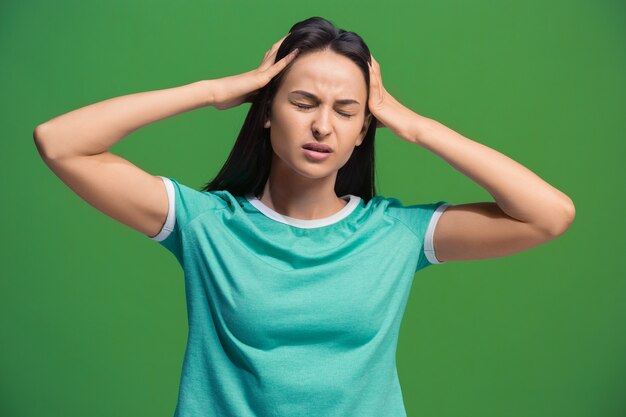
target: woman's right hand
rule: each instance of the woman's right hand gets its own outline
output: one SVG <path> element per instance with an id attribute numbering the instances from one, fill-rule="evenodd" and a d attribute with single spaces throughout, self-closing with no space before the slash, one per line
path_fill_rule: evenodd
<path id="1" fill-rule="evenodd" d="M 297 49 L 288 54 L 279 61 L 275 62 L 276 53 L 283 41 L 290 34 L 287 34 L 277 42 L 266 52 L 262 62 L 258 68 L 238 75 L 230 76 L 214 80 L 215 88 L 214 100 L 211 106 L 221 110 L 228 109 L 239 105 L 245 102 L 251 102 L 254 97 L 260 88 L 264 87 L 271 79 L 286 67 L 295 57 L 299 52 Z"/>

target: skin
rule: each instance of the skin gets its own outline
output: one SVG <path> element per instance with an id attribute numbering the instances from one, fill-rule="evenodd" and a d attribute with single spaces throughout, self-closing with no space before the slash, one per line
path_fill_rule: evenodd
<path id="1" fill-rule="evenodd" d="M 433 237 L 434 250 L 439 261 L 461 260 L 494 258 L 509 255 L 543 244 L 565 233 L 575 216 L 575 209 L 572 201 L 566 194 L 547 183 L 527 168 L 503 154 L 478 142 L 464 136 L 433 119 L 417 114 L 396 100 L 383 86 L 380 65 L 371 55 L 368 108 L 383 128 L 387 126 L 398 138 L 430 151 L 489 192 L 496 201 L 457 204 L 445 210 L 439 219 Z M 292 217 L 308 219 L 324 217 L 335 212 L 345 204 L 334 205 L 337 201 L 333 188 L 337 170 L 348 159 L 351 147 L 358 146 L 369 122 L 361 113 L 355 120 L 343 122 L 331 103 L 338 98 L 349 98 L 348 93 L 364 98 L 365 88 L 357 68 L 351 61 L 327 51 L 322 54 L 299 57 L 294 63 L 294 74 L 287 74 L 287 81 L 277 96 L 269 122 L 276 163 L 261 200 L 276 211 Z M 320 164 L 311 163 L 301 156 L 301 145 L 313 137 L 337 148 L 339 153 Z M 289 101 L 286 93 L 300 87 L 304 82 L 306 89 L 321 97 L 321 102 L 300 116 Z M 317 128 L 321 136 L 312 136 Z"/>
<path id="2" fill-rule="evenodd" d="M 302 219 L 315 219 L 330 216 L 346 205 L 333 192 L 337 171 L 361 142 L 369 124 L 364 115 L 366 93 L 364 78 L 356 65 L 343 57 L 327 51 L 315 55 L 290 53 L 276 62 L 276 53 L 285 36 L 267 51 L 259 67 L 245 73 L 214 80 L 204 80 L 179 87 L 125 95 L 89 105 L 56 117 L 36 127 L 33 135 L 38 150 L 44 161 L 64 183 L 91 205 L 116 220 L 152 237 L 160 231 L 168 213 L 168 196 L 161 179 L 142 170 L 130 162 L 110 152 L 109 148 L 134 131 L 148 124 L 207 105 L 223 110 L 247 101 L 290 63 L 294 64 L 273 102 L 267 126 L 275 152 L 273 169 L 261 199 L 268 206 L 285 215 Z M 466 137 L 435 120 L 418 114 L 397 101 L 384 87 L 379 63 L 371 56 L 368 108 L 380 127 L 387 127 L 399 138 L 428 151 L 486 190 L 496 200 L 459 204 L 447 208 L 438 220 L 433 239 L 434 251 L 441 262 L 502 257 L 535 247 L 564 234 L 575 218 L 575 208 L 571 198 L 513 159 L 479 142 Z M 313 139 L 329 144 L 337 153 L 321 162 L 305 160 L 301 152 L 301 145 Z M 321 98 L 311 109 L 299 109 L 293 105 L 287 93 L 297 88 L 306 89 Z M 354 97 L 360 104 L 349 112 L 355 116 L 347 120 L 337 112 L 350 110 L 336 108 L 334 100 Z M 417 168 L 415 175 L 428 175 Z"/>
<path id="3" fill-rule="evenodd" d="M 270 129 L 270 138 L 273 151 L 272 165 L 269 178 L 259 199 L 267 206 L 284 215 L 300 219 L 315 219 L 327 217 L 342 209 L 348 203 L 335 194 L 334 188 L 338 170 L 347 162 L 355 148 L 361 144 L 371 121 L 371 116 L 366 118 L 367 88 L 364 76 L 358 66 L 349 59 L 330 50 L 324 50 L 299 55 L 286 75 L 273 100 L 269 116 L 264 126 Z M 333 151 L 327 159 L 315 161 L 306 156 L 302 148 L 305 143 L 316 142 L 330 145 Z M 304 90 L 318 97 L 320 101 L 292 92 L 296 90 Z M 336 100 L 351 99 L 359 102 L 352 104 L 336 104 Z"/>

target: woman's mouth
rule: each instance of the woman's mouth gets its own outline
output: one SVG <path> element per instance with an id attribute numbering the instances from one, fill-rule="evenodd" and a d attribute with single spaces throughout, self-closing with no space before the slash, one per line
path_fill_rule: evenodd
<path id="1" fill-rule="evenodd" d="M 329 152 L 320 152 L 309 149 L 303 148 L 305 155 L 312 159 L 317 160 L 323 160 L 329 157 L 332 154 Z"/>

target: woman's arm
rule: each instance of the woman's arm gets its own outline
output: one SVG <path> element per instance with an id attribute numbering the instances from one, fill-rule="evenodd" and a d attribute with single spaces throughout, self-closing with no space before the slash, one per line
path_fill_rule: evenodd
<path id="1" fill-rule="evenodd" d="M 488 191 L 496 201 L 460 204 L 447 208 L 438 220 L 433 237 L 433 246 L 438 261 L 484 259 L 510 255 L 545 243 L 564 233 L 575 218 L 575 209 L 572 200 L 565 194 L 544 181 L 527 168 L 497 151 L 465 137 L 435 120 L 417 114 L 401 104 L 383 86 L 379 63 L 371 56 L 369 108 L 374 116 L 402 139 L 420 146 L 435 154 Z"/>
<path id="2" fill-rule="evenodd" d="M 57 117 L 37 127 L 34 132 L 35 143 L 42 159 L 48 166 L 64 183 L 89 204 L 110 217 L 151 237 L 161 230 L 168 213 L 168 194 L 162 179 L 146 172 L 129 161 L 107 150 L 135 130 L 153 122 L 204 106 L 211 106 L 223 110 L 244 103 L 284 68 L 297 54 L 291 53 L 275 62 L 277 50 L 286 36 L 272 46 L 257 69 L 241 74 L 217 79 L 200 81 L 178 87 L 126 95 L 109 99 L 77 109 Z"/>
<path id="3" fill-rule="evenodd" d="M 135 130 L 150 123 L 193 109 L 210 104 L 213 98 L 212 81 L 200 81 L 174 88 L 131 94 L 113 98 L 83 107 L 57 117 L 37 127 L 34 134 L 35 143 L 42 159 L 58 178 L 80 197 L 92 206 L 115 220 L 151 237 L 160 232 L 169 210 L 168 196 L 162 179 L 143 170 L 124 158 L 108 151 L 110 147 Z"/>
<path id="4" fill-rule="evenodd" d="M 575 217 L 575 208 L 572 199 L 517 162 L 495 150 L 461 135 L 437 121 L 415 114 L 412 125 L 414 133 L 408 137 L 415 143 L 427 149 L 442 158 L 453 167 L 486 189 L 496 201 L 460 204 L 447 208 L 438 221 L 433 240 L 434 251 L 439 261 L 471 260 L 501 257 L 527 250 L 552 240 L 561 235 L 569 228 Z"/>
<path id="5" fill-rule="evenodd" d="M 42 155 L 49 159 L 55 159 L 83 155 L 94 155 L 106 151 L 116 143 L 134 131 L 149 124 L 193 109 L 213 105 L 215 80 L 203 80 L 177 87 L 131 94 L 109 99 L 86 106 L 56 117 L 40 125 L 35 129 L 34 138 Z"/>
<path id="6" fill-rule="evenodd" d="M 522 222 L 536 225 L 552 235 L 558 235 L 565 231 L 571 223 L 575 215 L 574 204 L 568 196 L 545 181 L 524 166 L 503 154 L 489 147 L 465 137 L 439 122 L 435 120 L 415 114 L 413 120 L 409 125 L 413 128 L 408 138 L 416 144 L 434 153 L 489 192 L 501 210 L 509 216 Z"/>

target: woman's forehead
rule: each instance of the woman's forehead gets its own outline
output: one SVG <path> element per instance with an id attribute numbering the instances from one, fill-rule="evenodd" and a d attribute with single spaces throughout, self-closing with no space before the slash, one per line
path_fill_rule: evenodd
<path id="1" fill-rule="evenodd" d="M 295 90 L 309 92 L 320 98 L 324 96 L 336 99 L 349 99 L 356 100 L 361 102 L 366 93 L 364 76 L 360 68 L 348 58 L 333 52 L 315 52 L 300 57 L 294 61 L 283 81 L 282 90 L 287 94 Z"/>

